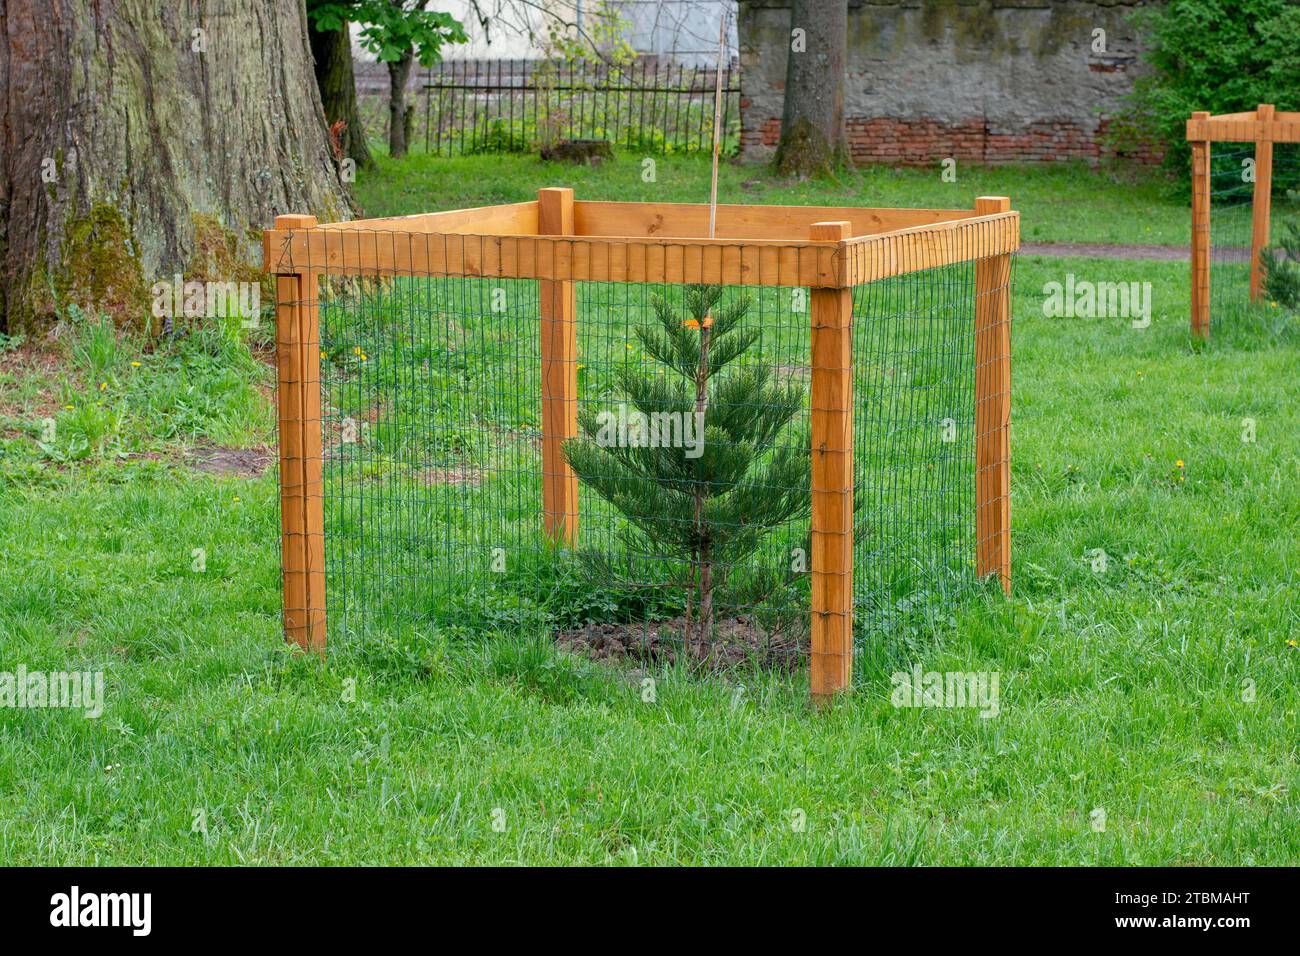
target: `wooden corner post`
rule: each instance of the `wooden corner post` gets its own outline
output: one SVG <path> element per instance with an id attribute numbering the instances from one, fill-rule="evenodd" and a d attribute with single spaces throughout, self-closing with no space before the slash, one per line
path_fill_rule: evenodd
<path id="1" fill-rule="evenodd" d="M 326 642 L 322 457 L 319 310 L 319 272 L 303 271 L 276 274 L 276 343 L 278 378 L 278 406 L 284 631 L 287 640 L 305 649 L 323 652 Z M 275 230 L 309 229 L 318 224 L 314 216 L 282 215 L 275 218 Z"/>
<path id="2" fill-rule="evenodd" d="M 577 372 L 576 289 L 573 280 L 539 280 L 540 346 L 543 453 L 543 512 L 546 535 L 558 544 L 571 546 L 576 543 L 578 520 L 578 478 L 563 455 L 563 440 L 577 436 Z M 538 232 L 542 235 L 574 235 L 573 190 L 568 188 L 542 188 L 538 194 Z"/>
<path id="3" fill-rule="evenodd" d="M 975 264 L 975 329 L 974 354 L 975 376 L 976 538 L 976 574 L 980 577 L 997 574 L 1005 593 L 1010 593 L 1011 576 L 1010 543 L 1010 459 L 1009 436 L 1011 397 L 1010 282 L 1010 255 L 979 257 Z M 1010 212 L 1010 199 L 1005 197 L 978 197 L 975 209 L 978 216 Z"/>
<path id="4" fill-rule="evenodd" d="M 850 688 L 853 650 L 853 460 L 852 295 L 850 287 L 811 288 L 810 316 L 811 336 L 811 381 L 810 412 L 811 434 L 811 694 L 818 705 L 829 704 L 835 694 Z M 843 241 L 851 237 L 851 222 L 818 222 L 810 225 L 810 240 Z"/>
<path id="5" fill-rule="evenodd" d="M 1208 139 L 1193 141 L 1191 145 L 1192 206 L 1191 247 L 1191 334 L 1202 338 L 1208 337 L 1210 318 L 1210 192 L 1211 144 Z M 1193 112 L 1192 122 L 1208 120 L 1211 115 L 1207 112 Z"/>
<path id="6" fill-rule="evenodd" d="M 1250 299 L 1251 303 L 1259 301 L 1263 291 L 1263 276 L 1262 253 L 1269 244 L 1271 209 L 1272 176 L 1274 147 L 1271 130 L 1257 128 L 1257 136 L 1255 144 L 1255 179 L 1253 191 L 1251 258 L 1250 269 Z M 1272 124 L 1275 114 L 1274 106 L 1270 104 L 1259 104 L 1256 115 L 1257 124 Z"/>

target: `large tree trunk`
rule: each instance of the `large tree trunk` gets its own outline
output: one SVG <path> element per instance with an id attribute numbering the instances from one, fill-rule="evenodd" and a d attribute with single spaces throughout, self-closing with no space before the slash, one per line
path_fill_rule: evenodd
<path id="1" fill-rule="evenodd" d="M 353 208 L 332 156 L 312 68 L 303 0 L 229 0 L 196 8 L 168 0 L 0 0 L 0 324 L 11 332 L 44 324 L 69 302 L 111 315 L 123 324 L 144 323 L 152 283 L 177 273 L 196 279 L 249 280 L 260 266 L 258 234 L 279 213 L 311 213 L 326 221 L 348 218 Z"/>
<path id="2" fill-rule="evenodd" d="M 805 177 L 825 172 L 845 154 L 844 89 L 847 56 L 847 0 L 793 0 L 791 23 L 792 36 L 788 59 L 781 135 L 774 161 L 776 169 L 783 175 Z M 794 34 L 795 30 L 803 30 L 802 36 Z"/>
<path id="3" fill-rule="evenodd" d="M 389 155 L 394 158 L 401 158 L 407 154 L 410 134 L 413 124 L 413 105 L 408 108 L 406 100 L 407 85 L 414 62 L 414 50 L 407 49 L 399 60 L 387 63 L 390 79 L 390 88 Z"/>
<path id="4" fill-rule="evenodd" d="M 347 30 L 321 31 L 310 25 L 310 40 L 315 63 L 315 72 L 327 124 L 332 128 L 340 121 L 343 125 L 338 137 L 338 143 L 343 156 L 351 158 L 359 168 L 371 168 L 375 165 L 368 146 L 365 130 L 358 112 L 351 42 Z"/>

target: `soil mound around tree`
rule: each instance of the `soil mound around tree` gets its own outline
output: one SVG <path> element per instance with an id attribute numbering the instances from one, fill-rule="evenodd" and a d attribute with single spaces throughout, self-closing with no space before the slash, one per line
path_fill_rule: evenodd
<path id="1" fill-rule="evenodd" d="M 589 659 L 616 662 L 628 660 L 644 663 L 675 663 L 686 651 L 686 621 L 680 617 L 652 622 L 598 623 L 558 632 L 554 637 L 559 647 Z M 749 667 L 757 667 L 787 671 L 796 670 L 806 656 L 807 648 L 799 636 L 765 628 L 748 615 L 716 618 L 712 645 L 691 656 L 708 669 L 721 671 Z"/>

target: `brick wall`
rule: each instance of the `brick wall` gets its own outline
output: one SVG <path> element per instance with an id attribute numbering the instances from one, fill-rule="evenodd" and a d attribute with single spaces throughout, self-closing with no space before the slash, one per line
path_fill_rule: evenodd
<path id="1" fill-rule="evenodd" d="M 1097 160 L 1113 156 L 1104 134 L 1139 68 L 1139 42 L 1130 18 L 1140 0 L 850 0 L 845 123 L 854 161 L 925 165 L 945 158 L 981 162 Z M 742 157 L 754 161 L 769 159 L 779 138 L 786 64 L 792 27 L 789 0 L 742 0 L 739 23 L 741 65 Z M 1147 163 L 1159 161 L 1159 151 L 1148 146 L 1125 153 L 1127 159 Z M 1095 51 L 1096 30 L 1105 30 L 1104 49 Z"/>

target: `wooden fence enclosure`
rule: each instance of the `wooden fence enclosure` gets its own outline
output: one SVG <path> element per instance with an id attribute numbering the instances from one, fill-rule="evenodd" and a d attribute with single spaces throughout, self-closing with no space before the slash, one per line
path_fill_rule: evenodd
<path id="1" fill-rule="evenodd" d="M 1261 253 L 1269 243 L 1275 143 L 1300 143 L 1300 112 L 1276 112 L 1272 104 L 1260 104 L 1256 110 L 1215 116 L 1207 112 L 1195 112 L 1187 122 L 1186 135 L 1192 154 L 1191 333 L 1199 338 L 1209 337 L 1211 317 L 1211 269 L 1212 143 L 1254 143 L 1254 179 L 1251 215 L 1249 275 L 1249 300 L 1253 303 L 1260 299 L 1263 281 Z"/>
<path id="2" fill-rule="evenodd" d="M 939 576 L 995 578 L 1010 589 L 1010 280 L 1020 221 L 1005 197 L 982 197 L 968 210 L 721 205 L 711 240 L 707 205 L 575 201 L 572 190 L 555 187 L 524 203 L 328 224 L 304 215 L 279 216 L 264 237 L 265 269 L 276 277 L 284 626 L 287 639 L 306 649 L 325 650 L 328 588 L 332 629 L 345 592 L 374 607 L 406 588 L 419 609 L 474 589 L 460 579 L 494 542 L 511 541 L 511 551 L 556 561 L 554 547 L 627 548 L 626 523 L 602 506 L 566 461 L 564 442 L 579 439 L 579 411 L 610 400 L 607 371 L 641 360 L 630 324 L 649 311 L 647 289 L 671 299 L 687 284 L 722 285 L 728 302 L 747 302 L 753 363 L 800 395 L 801 438 L 790 439 L 807 457 L 808 514 L 774 539 L 770 556 L 778 564 L 807 542 L 809 565 L 796 581 L 781 583 L 783 608 L 803 621 L 814 698 L 822 703 L 850 686 L 856 612 L 864 629 L 897 593 L 938 593 Z M 725 570 L 737 592 L 767 574 L 756 556 Z M 767 615 L 754 589 L 736 598 L 734 615 Z M 652 550 L 640 568 L 662 588 Z M 366 289 L 339 292 L 341 278 Z M 776 438 L 757 454 L 776 453 Z"/>

